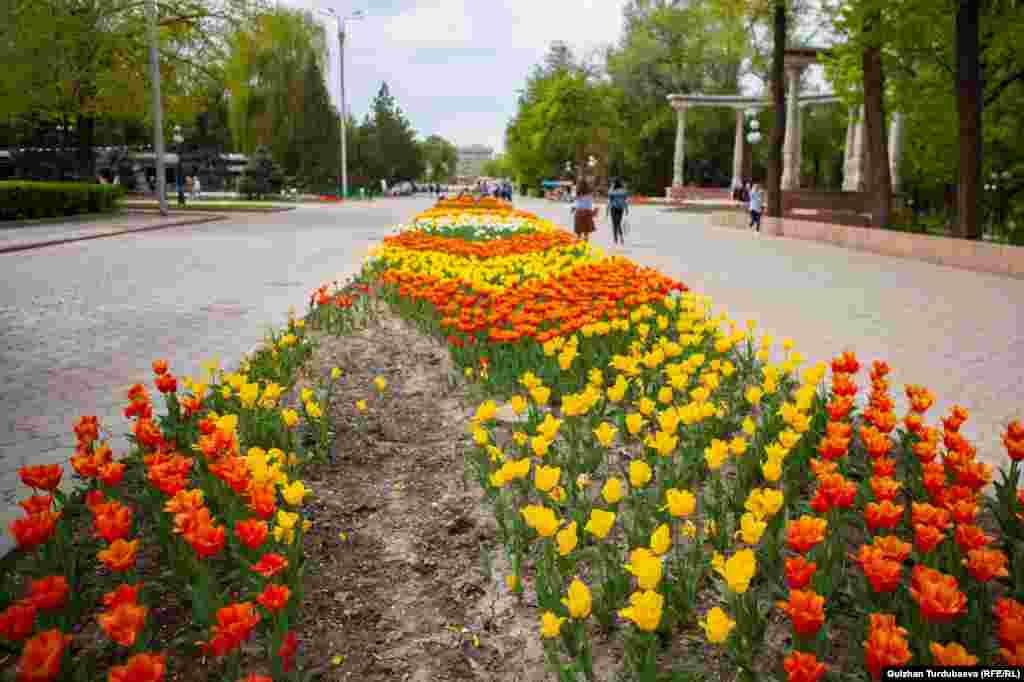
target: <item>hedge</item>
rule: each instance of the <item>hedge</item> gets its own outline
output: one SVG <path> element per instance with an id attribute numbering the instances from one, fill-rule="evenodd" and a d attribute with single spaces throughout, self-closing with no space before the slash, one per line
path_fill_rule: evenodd
<path id="1" fill-rule="evenodd" d="M 125 189 L 118 185 L 108 185 L 81 183 L 55 182 L 3 181 L 0 185 L 0 221 L 45 218 L 111 210 L 116 208 L 117 203 L 125 194 Z"/>

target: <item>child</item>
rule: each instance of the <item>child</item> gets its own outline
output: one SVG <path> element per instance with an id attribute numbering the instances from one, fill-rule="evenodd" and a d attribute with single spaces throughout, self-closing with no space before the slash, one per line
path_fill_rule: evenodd
<path id="1" fill-rule="evenodd" d="M 761 218 L 763 210 L 764 195 L 762 190 L 758 184 L 754 184 L 750 191 L 749 206 L 751 217 L 750 227 L 753 227 L 759 234 L 760 230 Z"/>

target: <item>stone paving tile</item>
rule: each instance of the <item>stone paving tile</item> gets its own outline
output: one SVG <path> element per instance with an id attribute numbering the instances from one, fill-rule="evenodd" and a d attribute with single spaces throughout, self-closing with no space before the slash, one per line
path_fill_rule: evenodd
<path id="1" fill-rule="evenodd" d="M 5 409 L 0 419 L 0 522 L 4 527 L 0 553 L 11 547 L 6 525 L 21 512 L 12 505 L 26 494 L 17 477 L 17 469 L 25 464 L 65 462 L 73 449 L 72 425 L 80 414 L 94 414 L 105 419 L 115 452 L 128 446 L 122 435 L 129 426 L 121 414 L 128 389 L 134 382 L 151 380 L 150 362 L 157 357 L 166 357 L 177 375 L 198 375 L 200 362 L 216 355 L 230 368 L 263 337 L 268 325 L 281 326 L 291 305 L 303 311 L 311 289 L 343 272 L 354 272 L 371 244 L 389 233 L 391 226 L 428 206 L 427 200 L 383 202 L 355 207 L 311 206 L 280 214 L 235 215 L 222 222 L 67 244 L 0 256 L 5 275 L 0 291 L 0 395 Z M 65 233 L 86 228 L 80 223 L 65 229 Z"/>

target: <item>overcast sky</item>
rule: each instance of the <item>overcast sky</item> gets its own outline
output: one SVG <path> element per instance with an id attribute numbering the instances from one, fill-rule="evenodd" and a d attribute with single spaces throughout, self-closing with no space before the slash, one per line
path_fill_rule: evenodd
<path id="1" fill-rule="evenodd" d="M 563 40 L 582 51 L 616 41 L 622 30 L 622 0 L 367 0 L 286 0 L 285 4 L 307 9 L 330 8 L 346 14 L 361 8 L 368 14 L 363 21 L 350 22 L 346 44 L 346 96 L 349 110 L 360 120 L 384 80 L 418 133 L 424 137 L 437 133 L 458 145 L 485 144 L 500 152 L 506 123 L 516 111 L 516 101 L 531 66 L 541 61 L 552 40 Z M 333 18 L 316 14 L 329 25 L 330 62 L 329 89 L 337 105 L 338 87 L 336 23 Z"/>
<path id="2" fill-rule="evenodd" d="M 364 20 L 349 23 L 346 45 L 346 95 L 348 108 L 360 121 L 384 80 L 421 138 L 436 133 L 458 145 L 483 144 L 502 150 L 505 125 L 516 111 L 516 102 L 531 67 L 541 61 L 553 40 L 564 40 L 580 55 L 618 40 L 623 28 L 622 10 L 627 0 L 284 0 L 284 4 L 312 10 L 330 8 L 347 16 L 359 8 L 368 14 Z M 336 105 L 339 101 L 336 21 L 331 17 L 315 13 L 327 25 L 330 50 L 328 84 Z"/>

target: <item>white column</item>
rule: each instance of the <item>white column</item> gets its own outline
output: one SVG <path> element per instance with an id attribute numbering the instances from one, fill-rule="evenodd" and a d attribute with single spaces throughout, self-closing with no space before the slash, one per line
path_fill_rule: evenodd
<path id="1" fill-rule="evenodd" d="M 846 178 L 848 178 L 850 173 L 850 166 L 855 140 L 855 132 L 857 120 L 857 109 L 851 106 L 848 111 L 848 123 L 844 148 L 843 179 L 843 185 L 844 191 L 846 186 Z"/>
<path id="2" fill-rule="evenodd" d="M 904 121 L 902 112 L 896 111 L 893 114 L 890 126 L 889 139 L 889 150 L 890 168 L 893 194 L 899 194 L 901 190 L 901 178 L 899 173 L 902 153 L 903 149 L 904 127 Z"/>
<path id="3" fill-rule="evenodd" d="M 788 68 L 787 73 L 789 80 L 789 92 L 787 104 L 787 117 L 784 144 L 784 163 L 782 181 L 782 190 L 798 189 L 800 181 L 800 120 L 799 95 L 800 68 Z"/>
<path id="4" fill-rule="evenodd" d="M 684 182 L 685 138 L 685 111 L 686 107 L 685 103 L 680 102 L 678 103 L 672 103 L 677 113 L 677 130 L 676 134 L 675 147 L 673 171 L 673 186 L 682 186 Z"/>
<path id="5" fill-rule="evenodd" d="M 732 188 L 742 186 L 743 182 L 745 143 L 745 119 L 743 110 L 737 108 L 735 112 L 736 116 L 736 125 L 734 147 L 733 169 L 732 174 Z"/>
<path id="6" fill-rule="evenodd" d="M 864 109 L 861 105 L 858 114 L 858 118 L 855 126 L 854 137 L 851 154 L 845 171 L 843 187 L 844 191 L 858 192 L 866 190 L 866 150 L 867 144 L 864 121 Z"/>

